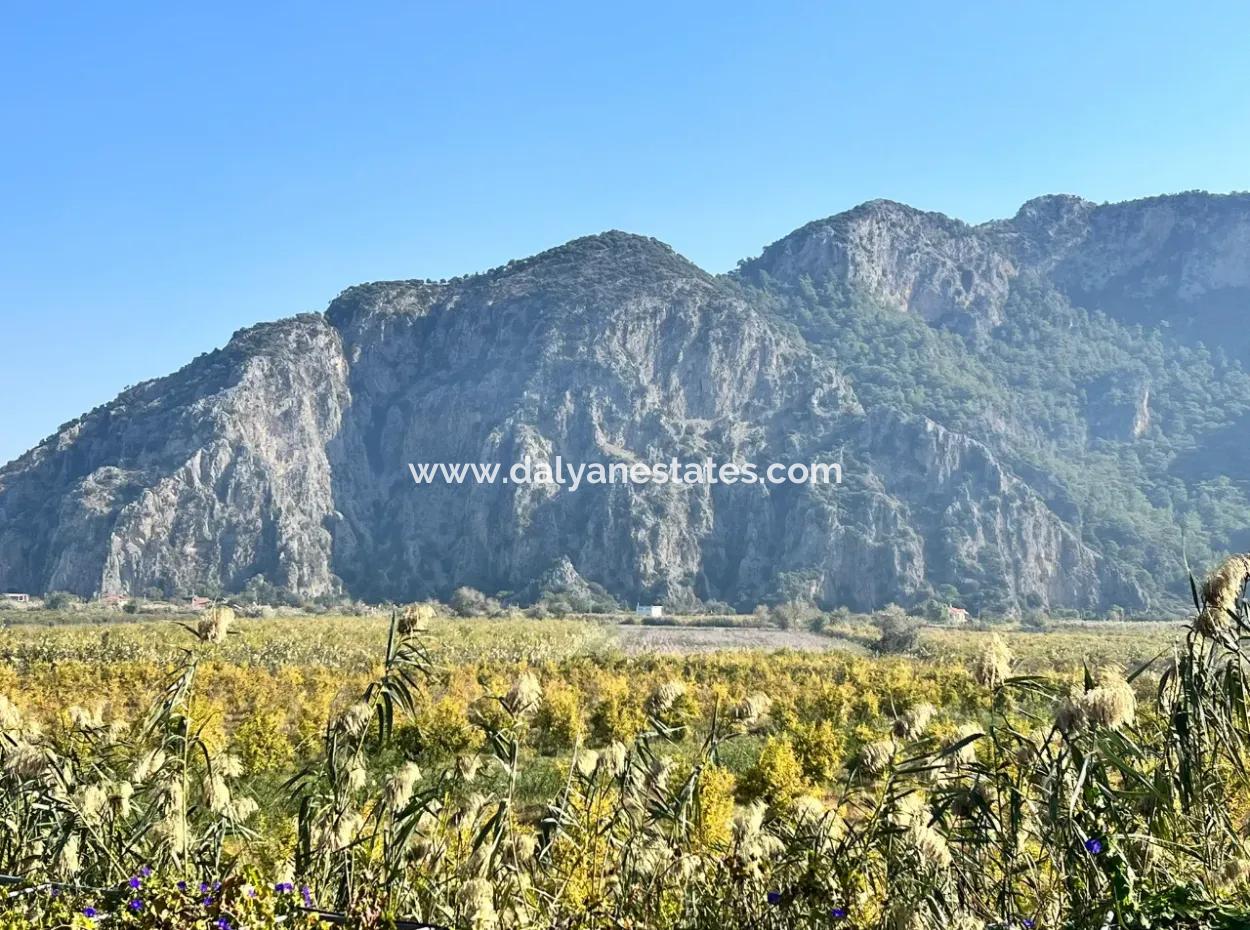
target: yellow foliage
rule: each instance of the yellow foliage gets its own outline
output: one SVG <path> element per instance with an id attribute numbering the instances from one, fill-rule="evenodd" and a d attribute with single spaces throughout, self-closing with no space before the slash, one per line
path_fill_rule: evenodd
<path id="1" fill-rule="evenodd" d="M 628 743 L 641 731 L 645 723 L 645 718 L 641 704 L 641 695 L 630 690 L 623 680 L 612 679 L 604 683 L 602 697 L 594 709 L 591 719 L 591 731 L 596 742 L 606 744 L 616 741 Z"/>
<path id="2" fill-rule="evenodd" d="M 247 719 L 235 730 L 231 742 L 232 749 L 242 762 L 246 771 L 252 774 L 289 771 L 295 759 L 295 748 L 287 734 L 284 715 L 271 712 L 258 712 Z"/>
<path id="3" fill-rule="evenodd" d="M 797 722 L 792 729 L 793 745 L 805 776 L 816 784 L 828 782 L 836 776 L 843 763 L 846 752 L 844 735 L 828 721 L 824 720 L 814 723 Z"/>
<path id="4" fill-rule="evenodd" d="M 787 737 L 770 737 L 766 742 L 755 765 L 746 774 L 743 780 L 743 790 L 748 800 L 762 800 L 779 809 L 787 809 L 807 788 L 802 767 L 792 742 Z"/>
<path id="5" fill-rule="evenodd" d="M 734 802 L 736 783 L 736 778 L 729 770 L 712 764 L 701 773 L 695 798 L 696 806 L 696 817 L 691 833 L 691 840 L 697 849 L 721 851 L 728 847 L 732 837 L 732 824 L 735 806 Z"/>
<path id="6" fill-rule="evenodd" d="M 553 683 L 547 687 L 540 706 L 532 724 L 534 744 L 542 751 L 549 754 L 572 749 L 582 738 L 585 732 L 582 710 L 584 701 L 580 693 L 573 688 Z"/>

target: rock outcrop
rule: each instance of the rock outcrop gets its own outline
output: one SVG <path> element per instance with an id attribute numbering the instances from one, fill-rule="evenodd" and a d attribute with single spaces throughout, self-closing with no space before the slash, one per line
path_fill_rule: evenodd
<path id="1" fill-rule="evenodd" d="M 1042 440 L 1016 420 L 983 411 L 979 436 L 897 403 L 865 403 L 838 354 L 807 340 L 769 295 L 798 294 L 803 307 L 869 301 L 980 345 L 1008 321 L 1019 282 L 1135 322 L 1200 330 L 1204 307 L 1221 320 L 1250 288 L 1250 201 L 1188 196 L 1101 207 L 1072 197 L 1040 197 L 1009 220 L 976 226 L 880 200 L 798 230 L 728 277 L 711 276 L 655 240 L 616 232 L 589 237 L 490 272 L 448 282 L 400 281 L 350 287 L 323 313 L 252 327 L 167 378 L 141 384 L 68 425 L 0 471 L 0 589 L 90 593 L 237 591 L 257 576 L 303 597 L 344 593 L 371 599 L 417 600 L 469 585 L 491 593 L 527 591 L 557 568 L 571 589 L 592 581 L 623 601 L 713 599 L 744 605 L 797 596 L 862 609 L 959 592 L 967 601 L 1005 608 L 1144 606 L 1155 596 L 1142 582 L 1144 567 L 1108 557 L 1088 531 L 1062 477 L 1044 472 L 1020 448 Z M 841 487 L 653 483 L 585 486 L 414 483 L 408 463 L 549 461 L 558 455 L 566 462 L 837 462 L 844 473 Z M 1161 428 L 1152 384 L 1113 375 L 1083 410 L 1089 441 L 1137 442 Z"/>

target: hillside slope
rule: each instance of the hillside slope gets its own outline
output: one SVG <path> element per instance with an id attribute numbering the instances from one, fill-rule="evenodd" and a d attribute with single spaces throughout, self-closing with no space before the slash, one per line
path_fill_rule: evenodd
<path id="1" fill-rule="evenodd" d="M 1250 305 L 1250 198 L 1190 194 L 1103 207 L 1066 196 L 1034 199 L 1012 219 L 976 226 L 880 200 L 797 230 L 727 276 L 711 276 L 655 240 L 614 232 L 585 238 L 487 273 L 440 283 L 410 280 L 348 289 L 323 313 L 253 327 L 171 376 L 138 386 L 72 423 L 0 471 L 0 589 L 122 593 L 238 590 L 257 576 L 296 595 L 415 599 L 469 584 L 490 592 L 522 592 L 555 567 L 600 584 L 620 598 L 719 599 L 743 606 L 793 596 L 863 609 L 940 597 L 992 612 L 1041 608 L 1163 610 L 1183 595 L 1181 536 L 1195 561 L 1250 543 L 1244 452 L 1230 437 L 1250 415 L 1246 341 L 1228 322 Z M 509 462 L 558 456 L 567 461 L 838 461 L 842 487 L 653 484 L 568 487 L 499 485 L 415 486 L 408 462 Z"/>

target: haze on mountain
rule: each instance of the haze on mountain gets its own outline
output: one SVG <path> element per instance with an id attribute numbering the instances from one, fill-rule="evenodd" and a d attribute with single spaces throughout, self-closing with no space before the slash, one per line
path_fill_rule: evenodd
<path id="1" fill-rule="evenodd" d="M 290 597 L 412 601 L 469 586 L 525 601 L 555 577 L 562 586 L 599 585 L 618 600 L 723 601 L 741 608 L 791 599 L 862 610 L 941 599 L 989 614 L 1066 610 L 1168 613 L 1186 598 L 1185 556 L 1198 565 L 1250 544 L 1250 458 L 1243 440 L 1250 417 L 1250 338 L 1241 322 L 1250 306 L 1250 195 L 1189 193 L 1100 206 L 1070 195 L 1030 200 L 1013 218 L 977 225 L 879 200 L 797 229 L 728 275 L 711 276 L 656 240 L 615 231 L 585 238 L 488 272 L 448 281 L 395 281 L 352 286 L 319 313 L 254 326 L 171 375 L 136 386 L 66 426 L 0 471 L 0 590 L 179 595 L 238 591 L 261 578 Z M 510 462 L 561 456 L 567 461 L 840 462 L 842 486 L 616 485 L 587 486 L 413 485 L 407 462 Z"/>

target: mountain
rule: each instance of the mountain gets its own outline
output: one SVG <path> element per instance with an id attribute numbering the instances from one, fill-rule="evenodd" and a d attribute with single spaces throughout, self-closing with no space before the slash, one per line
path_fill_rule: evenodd
<path id="1" fill-rule="evenodd" d="M 1184 597 L 1183 555 L 1199 562 L 1250 544 L 1249 456 L 1236 437 L 1250 421 L 1250 340 L 1236 323 L 1250 305 L 1250 196 L 1193 193 L 1106 206 L 1063 195 L 1030 200 L 1013 218 L 976 226 L 883 200 L 801 227 L 727 275 L 711 276 L 654 239 L 615 232 L 584 238 L 486 273 L 442 282 L 396 281 L 350 287 L 322 313 L 252 327 L 170 376 L 140 385 L 73 422 L 0 471 L 0 589 L 119 593 L 233 591 L 262 579 L 294 596 L 413 600 L 469 585 L 493 594 L 531 592 L 552 577 L 566 590 L 595 584 L 621 599 L 724 600 L 741 607 L 793 597 L 865 609 L 938 597 L 991 613 L 1043 609 L 1169 611 Z M 567 462 L 838 462 L 841 486 L 621 484 L 569 487 L 503 484 L 415 485 L 407 463 L 549 460 L 558 454 Z"/>

